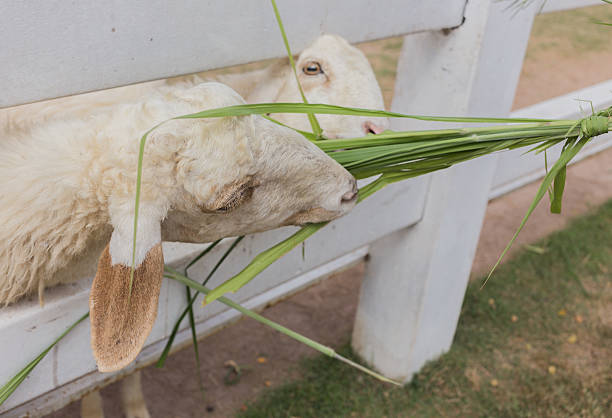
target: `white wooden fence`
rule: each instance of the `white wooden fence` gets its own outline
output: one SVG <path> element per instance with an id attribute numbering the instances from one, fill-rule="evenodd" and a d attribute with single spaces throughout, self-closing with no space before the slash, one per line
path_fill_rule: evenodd
<path id="1" fill-rule="evenodd" d="M 392 378 L 407 380 L 426 362 L 450 348 L 492 182 L 495 196 L 534 176 L 541 166 L 528 164 L 518 172 L 510 170 L 516 163 L 516 156 L 487 157 L 428 176 L 392 186 L 359 205 L 349 216 L 334 222 L 306 242 L 305 258 L 297 248 L 232 297 L 250 308 L 262 307 L 370 253 L 371 259 L 363 285 L 352 345 L 368 362 Z M 1 107 L 280 56 L 285 52 L 268 2 L 263 0 L 221 2 L 141 0 L 126 2 L 34 0 L 27 2 L 5 2 L 0 17 L 0 63 Z M 500 3 L 483 0 L 402 0 L 334 2 L 289 0 L 278 2 L 292 45 L 297 52 L 322 32 L 336 33 L 356 42 L 405 34 L 392 110 L 407 113 L 458 115 L 508 116 L 533 18 L 542 5 L 535 2 L 513 18 Z M 158 319 L 141 355 L 130 369 L 117 374 L 98 374 L 89 345 L 89 324 L 81 324 L 50 352 L 13 396 L 0 409 L 7 416 L 40 415 L 60 407 L 88 391 L 156 360 L 185 301 L 183 286 L 166 280 L 161 291 Z M 44 309 L 33 299 L 0 310 L 0 381 L 6 381 L 88 308 L 89 277 L 79 282 L 47 291 Z M 248 237 L 216 275 L 215 285 L 239 271 L 254 255 L 292 233 L 295 228 L 285 228 Z M 238 316 L 218 303 L 196 311 L 198 333 L 203 336 Z M 164 254 L 168 263 L 180 268 L 206 245 L 164 243 Z M 567 114 L 545 105 L 523 111 L 527 116 L 563 116 Z M 212 266 L 201 261 L 189 271 L 193 277 L 203 277 Z M 395 130 L 424 126 L 409 121 L 393 121 Z M 188 329 L 178 333 L 176 347 L 190 343 Z M 218 256 L 227 246 L 221 245 L 210 256 Z"/>

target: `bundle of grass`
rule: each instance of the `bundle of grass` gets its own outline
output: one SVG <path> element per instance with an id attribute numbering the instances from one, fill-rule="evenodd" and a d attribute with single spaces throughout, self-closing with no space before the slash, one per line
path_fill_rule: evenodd
<path id="1" fill-rule="evenodd" d="M 363 200 L 389 184 L 450 167 L 456 164 L 503 150 L 521 148 L 540 153 L 558 144 L 564 144 L 560 157 L 547 173 L 515 236 L 508 245 L 507 250 L 533 210 L 549 190 L 551 197 L 551 211 L 560 212 L 565 179 L 565 167 L 592 138 L 607 133 L 612 127 L 612 107 L 598 112 L 587 118 L 574 120 L 439 117 L 419 116 L 372 110 L 339 107 L 327 105 L 278 103 L 271 104 L 239 105 L 205 111 L 178 117 L 173 119 L 204 118 L 274 113 L 339 114 L 376 117 L 395 117 L 456 123 L 503 124 L 496 126 L 417 131 L 395 132 L 387 131 L 382 134 L 350 139 L 317 139 L 307 134 L 318 146 L 346 168 L 358 179 L 376 177 L 374 181 L 362 188 L 359 193 L 359 201 Z M 251 280 L 268 266 L 327 224 L 325 223 L 307 225 L 285 240 L 256 256 L 244 270 L 211 291 L 176 271 L 166 267 L 165 277 L 180 281 L 196 291 L 206 293 L 206 303 L 217 300 L 265 323 L 293 338 L 297 339 L 322 352 L 335 358 L 341 358 L 334 351 L 245 309 L 223 297 L 224 293 L 236 291 Z M 68 331 L 8 382 L 0 388 L 0 404 L 14 391 L 27 375 L 44 356 Z M 141 139 L 140 155 L 138 167 L 138 182 L 141 178 L 143 153 L 148 135 L 161 124 L 146 132 Z M 382 380 L 389 380 L 360 366 L 352 364 Z M 163 363 L 171 344 L 171 338 L 159 364 Z M 197 294 L 190 297 L 187 310 L 195 300 Z M 139 200 L 139 186 L 135 197 Z M 136 209 L 135 220 L 139 216 Z"/>
<path id="2" fill-rule="evenodd" d="M 439 117 L 408 115 L 398 113 L 315 104 L 276 103 L 272 104 L 242 105 L 204 111 L 179 117 L 185 119 L 275 113 L 336 114 L 376 117 L 394 117 L 457 123 L 504 124 L 500 126 L 397 132 L 387 131 L 382 134 L 350 139 L 326 139 L 318 140 L 311 134 L 304 134 L 359 179 L 375 177 L 377 178 L 359 191 L 359 202 L 389 184 L 447 168 L 459 163 L 504 150 L 525 148 L 530 152 L 541 153 L 558 144 L 564 144 L 560 158 L 550 169 L 515 235 L 502 254 L 500 260 L 511 245 L 532 212 L 548 190 L 551 196 L 551 211 L 560 212 L 564 187 L 566 166 L 592 138 L 607 133 L 612 125 L 612 108 L 603 109 L 589 117 L 577 120 L 487 118 Z M 235 292 L 276 260 L 309 237 L 327 223 L 306 225 L 289 238 L 258 255 L 243 271 L 211 291 L 206 297 L 207 304 L 228 292 Z M 143 150 L 148 133 L 140 139 Z"/>

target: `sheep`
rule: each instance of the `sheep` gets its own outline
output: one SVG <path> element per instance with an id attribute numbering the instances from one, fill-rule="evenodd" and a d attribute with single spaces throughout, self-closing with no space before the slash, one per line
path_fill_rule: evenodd
<path id="1" fill-rule="evenodd" d="M 338 35 L 326 34 L 320 36 L 300 54 L 295 63 L 297 74 L 305 95 L 310 103 L 316 103 L 384 110 L 383 96 L 370 63 L 362 52 Z M 232 87 L 242 95 L 248 103 L 281 102 L 298 102 L 302 101 L 293 71 L 287 57 L 261 70 L 252 71 L 248 73 L 217 75 L 217 80 Z M 330 138 L 349 137 L 358 137 L 368 133 L 377 134 L 388 128 L 388 119 L 346 116 L 342 115 L 317 115 L 318 119 L 326 137 Z M 310 130 L 310 124 L 306 115 L 300 114 L 272 114 L 273 118 L 287 125 L 305 131 Z M 166 80 L 166 84 L 183 84 L 198 83 L 205 79 L 207 73 L 201 73 L 196 75 Z"/>
<path id="2" fill-rule="evenodd" d="M 231 88 L 218 83 L 204 83 L 191 88 L 156 92 L 140 103 L 121 105 L 83 119 L 67 119 L 41 124 L 28 131 L 4 138 L 0 145 L 0 220 L 0 304 L 8 304 L 47 285 L 74 280 L 87 273 L 101 251 L 90 297 L 90 316 L 92 328 L 92 347 L 99 371 L 114 371 L 125 367 L 136 357 L 153 325 L 163 270 L 161 241 L 208 242 L 224 237 L 258 232 L 285 225 L 295 225 L 332 220 L 347 213 L 355 204 L 357 195 L 355 179 L 342 167 L 301 135 L 257 116 L 170 121 L 151 134 L 145 151 L 134 278 L 130 304 L 127 303 L 132 251 L 134 201 L 139 136 L 148 128 L 171 117 L 200 110 L 245 103 Z"/>
<path id="3" fill-rule="evenodd" d="M 363 53 L 338 36 L 322 35 L 296 59 L 296 67 L 305 93 L 311 103 L 323 103 L 377 109 L 384 109 L 382 95 L 371 67 Z M 6 132 L 27 131 L 41 122 L 65 118 L 75 118 L 90 119 L 94 113 L 107 111 L 109 107 L 140 100 L 153 90 L 186 89 L 208 79 L 206 72 L 195 75 L 151 82 L 22 106 L 0 113 L 0 123 Z M 279 101 L 288 102 L 300 102 L 301 98 L 288 59 L 283 59 L 262 70 L 239 74 L 217 76 L 216 79 L 230 85 L 251 103 Z M 388 120 L 384 118 L 365 118 L 319 115 L 319 120 L 326 136 L 331 138 L 358 136 L 369 133 L 379 133 L 388 127 Z M 136 372 L 123 380 L 121 387 L 122 399 L 127 416 L 149 417 L 140 383 L 140 373 Z M 73 262 L 64 271 L 64 277 L 58 276 L 45 283 L 49 285 L 94 274 L 93 259 L 102 251 L 105 238 L 88 242 L 84 251 L 90 255 Z M 82 399 L 82 417 L 102 416 L 100 392 L 94 392 Z M 306 130 L 310 129 L 307 118 L 302 115 L 275 114 L 273 118 L 299 129 Z M 41 291 L 45 281 L 39 281 Z M 108 230 L 103 235 L 108 236 Z"/>
<path id="4" fill-rule="evenodd" d="M 336 35 L 326 34 L 319 37 L 299 55 L 296 61 L 297 72 L 306 97 L 310 103 L 321 103 L 384 110 L 384 104 L 382 94 L 371 66 L 364 54 L 341 37 Z M 192 75 L 160 80 L 38 103 L 20 106 L 0 112 L 0 126 L 11 130 L 26 129 L 34 123 L 68 115 L 85 117 L 93 112 L 116 104 L 135 101 L 152 90 L 165 87 L 184 88 L 210 80 L 210 74 L 205 72 Z M 285 58 L 278 60 L 264 69 L 235 74 L 216 75 L 213 80 L 230 86 L 250 103 L 279 102 L 298 102 L 302 101 L 289 60 Z M 377 134 L 388 128 L 388 119 L 333 115 L 317 115 L 326 138 L 355 137 L 370 133 Z M 298 114 L 273 114 L 273 118 L 285 124 L 304 131 L 311 130 L 306 116 Z"/>

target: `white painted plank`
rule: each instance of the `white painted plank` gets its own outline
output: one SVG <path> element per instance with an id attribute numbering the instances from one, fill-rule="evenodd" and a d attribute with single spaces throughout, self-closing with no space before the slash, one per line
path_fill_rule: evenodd
<path id="1" fill-rule="evenodd" d="M 0 382 L 4 383 L 34 358 L 88 309 L 88 300 L 80 295 L 86 294 L 90 280 L 85 280 L 73 284 L 59 287 L 51 291 L 44 307 L 39 306 L 37 297 L 33 297 L 18 304 L 2 308 L 0 316 L 0 355 L 4 360 L 0 364 Z M 54 350 L 48 354 L 18 389 L 0 408 L 0 415 L 7 410 L 47 391 L 58 384 L 55 375 L 57 368 L 57 352 Z M 79 335 L 88 329 L 88 324 L 81 324 L 72 332 Z M 80 352 L 74 352 L 75 356 L 80 357 Z"/>
<path id="2" fill-rule="evenodd" d="M 24 415 L 31 417 L 43 416 L 60 408 L 79 398 L 87 392 L 102 387 L 119 379 L 125 374 L 129 374 L 136 368 L 141 368 L 156 361 L 161 351 L 165 345 L 165 341 L 158 341 L 146 347 L 138 358 L 136 364 L 125 369 L 119 374 L 102 376 L 98 373 L 94 372 L 80 376 L 76 379 L 65 384 L 60 388 L 47 393 L 8 411 L 3 417 L 20 417 Z M 262 294 L 256 296 L 243 303 L 246 308 L 257 311 L 270 303 L 288 296 L 324 277 L 344 266 L 352 264 L 365 256 L 369 250 L 367 246 L 358 249 L 326 264 L 288 281 Z M 236 310 L 226 310 L 195 325 L 200 338 L 210 334 L 229 323 L 238 319 L 240 315 Z M 191 344 L 191 331 L 184 327 L 176 336 L 173 351 L 185 346 Z M 70 337 L 75 343 L 80 338 L 87 337 L 88 334 L 82 335 L 75 333 Z"/>
<path id="3" fill-rule="evenodd" d="M 600 0 L 547 0 L 544 5 L 541 9 L 540 13 L 547 13 L 560 11 L 574 9 L 591 6 L 598 5 L 604 5 L 605 3 Z"/>
<path id="4" fill-rule="evenodd" d="M 0 17 L 0 38 L 3 46 L 0 50 L 0 108 L 35 101 L 248 62 L 285 55 L 284 47 L 268 0 L 243 0 L 204 2 L 199 0 L 185 0 L 170 2 L 164 0 L 98 1 L 31 0 L 3 2 Z M 352 42 L 357 42 L 426 30 L 460 25 L 465 0 L 356 0 L 334 3 L 323 0 L 286 0 L 278 3 L 294 51 L 299 51 L 320 34 L 325 32 L 338 33 Z"/>

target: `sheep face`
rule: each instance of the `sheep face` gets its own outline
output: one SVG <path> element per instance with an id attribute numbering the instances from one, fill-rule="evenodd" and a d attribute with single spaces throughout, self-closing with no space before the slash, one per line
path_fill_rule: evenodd
<path id="1" fill-rule="evenodd" d="M 346 170 L 309 141 L 290 129 L 279 126 L 258 116 L 244 116 L 228 118 L 175 120 L 164 125 L 151 134 L 145 153 L 136 246 L 133 253 L 133 193 L 122 193 L 109 197 L 109 215 L 113 229 L 110 242 L 100 258 L 90 295 L 90 315 L 92 334 L 92 348 L 100 371 L 113 371 L 123 368 L 138 355 L 155 321 L 163 268 L 162 240 L 190 242 L 208 242 L 222 237 L 239 235 L 266 230 L 285 225 L 295 225 L 332 220 L 346 213 L 356 204 L 357 192 L 355 180 Z M 210 107 L 219 107 L 245 103 L 230 87 L 214 83 L 206 83 L 184 91 L 172 93 L 173 99 L 162 107 L 178 114 Z M 155 104 L 151 104 L 146 110 L 154 113 Z M 130 268 L 135 253 L 135 270 Z"/>
<path id="2" fill-rule="evenodd" d="M 371 66 L 364 54 L 341 37 L 334 35 L 323 35 L 301 53 L 296 63 L 296 68 L 301 85 L 309 102 L 361 108 L 385 110 L 381 91 Z M 388 128 L 388 118 L 373 118 L 336 115 L 317 115 L 318 119 L 325 135 L 330 138 L 347 137 L 358 137 L 370 133 L 379 133 Z M 293 74 L 288 74 L 275 102 L 300 102 L 301 98 Z M 293 127 L 304 130 L 311 130 L 306 116 L 294 114 L 275 114 L 273 117 Z"/>
<path id="3" fill-rule="evenodd" d="M 208 242 L 219 238 L 262 231 L 285 225 L 299 225 L 332 220 L 347 213 L 354 206 L 357 195 L 356 182 L 348 172 L 305 138 L 291 130 L 277 125 L 257 116 L 241 118 L 231 123 L 244 125 L 241 129 L 245 134 L 232 149 L 243 148 L 245 155 L 239 169 L 222 166 L 229 169 L 221 176 L 211 172 L 205 158 L 201 167 L 191 166 L 187 177 L 182 180 L 186 191 L 173 206 L 163 224 L 163 240 L 187 242 Z M 210 182 L 211 174 L 215 180 Z"/>

